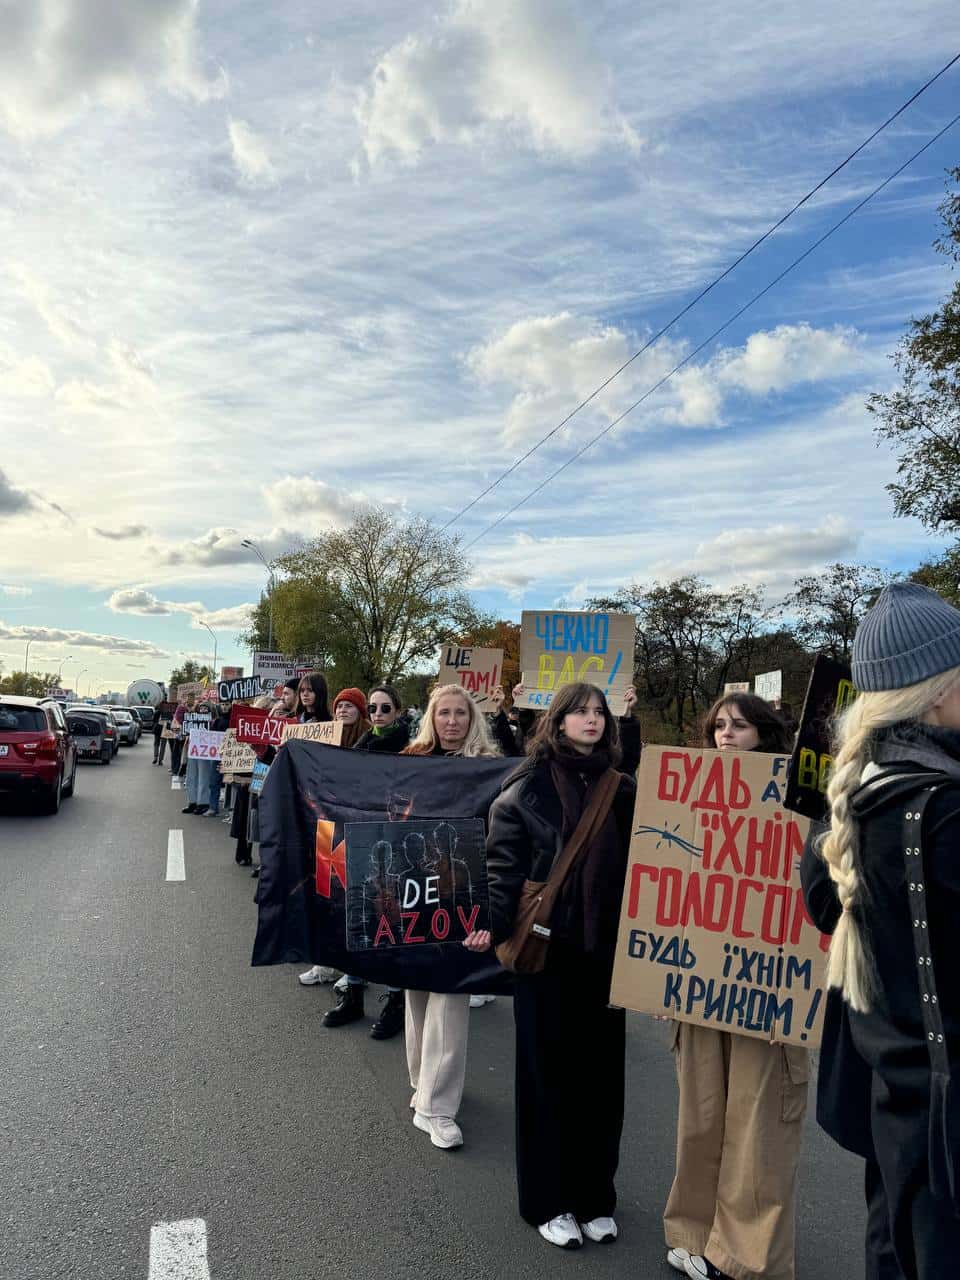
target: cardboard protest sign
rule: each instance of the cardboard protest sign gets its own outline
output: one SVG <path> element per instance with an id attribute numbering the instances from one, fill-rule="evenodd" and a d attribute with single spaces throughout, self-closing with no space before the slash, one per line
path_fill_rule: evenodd
<path id="1" fill-rule="evenodd" d="M 784 804 L 786 808 L 816 820 L 825 820 L 827 811 L 826 792 L 833 761 L 831 741 L 831 722 L 856 696 L 851 669 L 846 665 L 819 654 L 815 660 L 804 703 L 794 749 L 789 764 Z"/>
<path id="2" fill-rule="evenodd" d="M 339 746 L 342 739 L 344 725 L 341 721 L 309 722 L 301 724 L 294 721 L 284 723 L 280 742 L 284 743 L 293 738 L 323 743 L 330 745 Z"/>
<path id="3" fill-rule="evenodd" d="M 278 747 L 282 744 L 282 732 L 285 725 L 294 725 L 298 722 L 291 718 L 270 716 L 266 710 L 250 707 L 236 703 L 232 706 L 229 725 L 236 733 L 236 737 L 239 742 L 255 745 L 272 745 Z"/>
<path id="4" fill-rule="evenodd" d="M 225 666 L 221 668 L 220 681 L 229 681 L 242 678 L 243 674 L 243 667 L 231 666 Z"/>
<path id="5" fill-rule="evenodd" d="M 288 656 L 281 653 L 255 651 L 253 657 L 253 675 L 261 679 L 264 687 L 274 688 L 278 685 L 282 686 L 286 680 L 316 669 L 315 662 L 312 658 L 303 656 Z"/>
<path id="6" fill-rule="evenodd" d="M 737 682 L 727 682 L 724 686 L 724 694 L 746 692 L 750 692 L 750 681 L 739 681 Z"/>
<path id="7" fill-rule="evenodd" d="M 257 760 L 254 750 L 249 744 L 237 742 L 235 730 L 229 729 L 225 731 L 221 751 L 221 771 L 225 776 L 229 774 L 233 775 L 250 774 Z"/>
<path id="8" fill-rule="evenodd" d="M 605 694 L 614 714 L 621 714 L 624 693 L 633 685 L 635 633 L 635 620 L 631 615 L 618 613 L 552 611 L 523 611 L 521 623 L 520 662 L 524 692 L 514 705 L 521 707 L 543 709 L 549 706 L 555 692 L 566 685 L 582 681 L 597 685 Z"/>
<path id="9" fill-rule="evenodd" d="M 188 751 L 188 758 L 219 761 L 221 756 L 224 733 L 207 729 L 192 729 L 190 733 Z"/>
<path id="10" fill-rule="evenodd" d="M 258 697 L 261 693 L 262 683 L 258 676 L 220 681 L 218 688 L 218 702 L 231 702 Z"/>
<path id="11" fill-rule="evenodd" d="M 782 697 L 782 671 L 778 670 L 756 675 L 754 681 L 754 693 L 759 697 L 771 703 L 780 701 Z"/>
<path id="12" fill-rule="evenodd" d="M 186 712 L 181 723 L 184 731 L 192 731 L 196 729 L 204 729 L 209 728 L 212 720 L 212 715 L 208 712 Z"/>
<path id="13" fill-rule="evenodd" d="M 364 950 L 432 943 L 461 943 L 472 930 L 490 927 L 482 819 L 460 819 L 419 821 L 347 823 L 345 829 L 347 882 L 346 897 L 347 949 Z"/>
<path id="14" fill-rule="evenodd" d="M 502 649 L 458 646 L 454 644 L 447 644 L 441 649 L 439 663 L 439 685 L 455 684 L 462 687 L 469 695 L 481 712 L 493 711 L 497 709 L 491 697 L 492 692 L 501 684 L 504 653 Z"/>
<path id="15" fill-rule="evenodd" d="M 189 698 L 198 696 L 206 686 L 201 682 L 194 681 L 177 685 L 175 695 L 178 702 L 182 701 Z"/>
<path id="16" fill-rule="evenodd" d="M 810 823 L 782 810 L 787 756 L 650 746 L 643 751 L 611 992 L 611 1004 L 773 1041 L 816 1047 L 821 1033 L 827 938 L 818 932 L 805 909 L 798 866 Z"/>
<path id="17" fill-rule="evenodd" d="M 250 785 L 250 790 L 251 794 L 256 795 L 262 794 L 262 789 L 270 770 L 270 766 L 258 760 L 254 763 Z"/>

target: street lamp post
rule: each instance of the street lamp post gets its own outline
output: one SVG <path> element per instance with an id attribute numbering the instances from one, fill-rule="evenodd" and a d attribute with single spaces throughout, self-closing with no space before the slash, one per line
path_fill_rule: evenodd
<path id="1" fill-rule="evenodd" d="M 80 677 L 89 670 L 86 668 L 81 668 L 78 672 L 76 677 L 77 683 L 77 696 L 80 697 Z"/>
<path id="2" fill-rule="evenodd" d="M 213 674 L 212 679 L 214 683 L 217 681 L 217 638 L 212 628 L 205 622 L 201 619 L 198 619 L 201 626 L 205 627 L 212 636 L 214 645 L 213 658 Z"/>
<path id="3" fill-rule="evenodd" d="M 26 640 L 24 667 L 25 674 L 28 674 L 28 667 L 29 651 L 30 647 L 33 642 L 33 638 Z"/>
<path id="4" fill-rule="evenodd" d="M 58 669 L 58 686 L 62 679 L 62 671 L 63 667 L 66 662 L 71 660 L 71 656 L 68 655 L 67 657 L 61 659 Z"/>
<path id="5" fill-rule="evenodd" d="M 274 574 L 272 568 L 257 545 L 249 539 L 241 541 L 242 546 L 253 551 L 264 566 L 268 572 L 268 595 L 269 611 L 268 634 L 268 650 L 272 652 L 273 646 L 273 604 Z"/>

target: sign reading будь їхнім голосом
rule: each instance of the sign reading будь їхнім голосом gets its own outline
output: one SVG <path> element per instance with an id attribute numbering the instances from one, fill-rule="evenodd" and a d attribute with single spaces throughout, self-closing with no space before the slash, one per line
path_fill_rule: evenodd
<path id="1" fill-rule="evenodd" d="M 549 706 L 555 693 L 563 687 L 581 681 L 595 685 L 603 691 L 614 714 L 621 714 L 624 695 L 633 684 L 635 637 L 635 620 L 631 615 L 619 613 L 554 611 L 524 611 L 522 615 L 520 654 L 522 693 L 515 706 L 542 709 Z"/>
<path id="2" fill-rule="evenodd" d="M 788 758 L 754 752 L 700 750 L 646 745 L 643 751 L 611 992 L 611 1004 L 782 1043 L 817 1047 L 822 1021 L 827 938 L 814 927 L 806 909 L 798 870 L 810 822 L 783 809 Z"/>

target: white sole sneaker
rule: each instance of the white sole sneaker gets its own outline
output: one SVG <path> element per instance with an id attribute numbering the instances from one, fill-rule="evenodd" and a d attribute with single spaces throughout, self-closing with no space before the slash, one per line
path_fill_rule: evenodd
<path id="1" fill-rule="evenodd" d="M 670 1267 L 679 1272 L 686 1274 L 686 1262 L 691 1257 L 687 1250 L 680 1248 L 672 1248 L 667 1251 L 666 1260 Z"/>
<path id="2" fill-rule="evenodd" d="M 586 1222 L 579 1223 L 580 1230 L 585 1238 L 595 1243 L 612 1243 L 617 1239 L 618 1229 L 614 1220 L 609 1217 L 602 1217 Z"/>
<path id="3" fill-rule="evenodd" d="M 496 997 L 492 995 L 478 995 L 477 994 L 469 996 L 469 1008 L 479 1008 L 495 1001 Z"/>
<path id="4" fill-rule="evenodd" d="M 557 1247 L 569 1250 L 581 1248 L 583 1240 L 579 1227 L 571 1214 L 565 1214 L 557 1217 L 544 1224 L 539 1225 L 537 1229 L 543 1239 Z"/>
<path id="5" fill-rule="evenodd" d="M 440 1131 L 430 1117 L 423 1116 L 420 1112 L 414 1111 L 413 1122 L 418 1129 L 429 1134 L 432 1144 L 441 1149 L 448 1150 L 458 1148 L 463 1145 L 462 1133 L 455 1122 L 449 1121 L 445 1127 L 447 1132 Z"/>

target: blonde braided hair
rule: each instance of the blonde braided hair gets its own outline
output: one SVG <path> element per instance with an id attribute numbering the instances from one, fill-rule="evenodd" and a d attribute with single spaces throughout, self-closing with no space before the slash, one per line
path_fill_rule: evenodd
<path id="1" fill-rule="evenodd" d="M 861 693 L 836 722 L 834 763 L 827 791 L 831 827 L 820 840 L 819 851 L 836 886 L 842 912 L 831 941 L 827 970 L 827 986 L 840 989 L 852 1010 L 867 1013 L 871 1002 L 872 977 L 863 942 L 851 909 L 860 902 L 860 886 L 855 855 L 857 833 L 850 808 L 851 796 L 860 785 L 863 772 L 872 757 L 872 738 L 879 729 L 922 722 L 928 712 L 960 679 L 960 667 L 898 690 Z"/>

